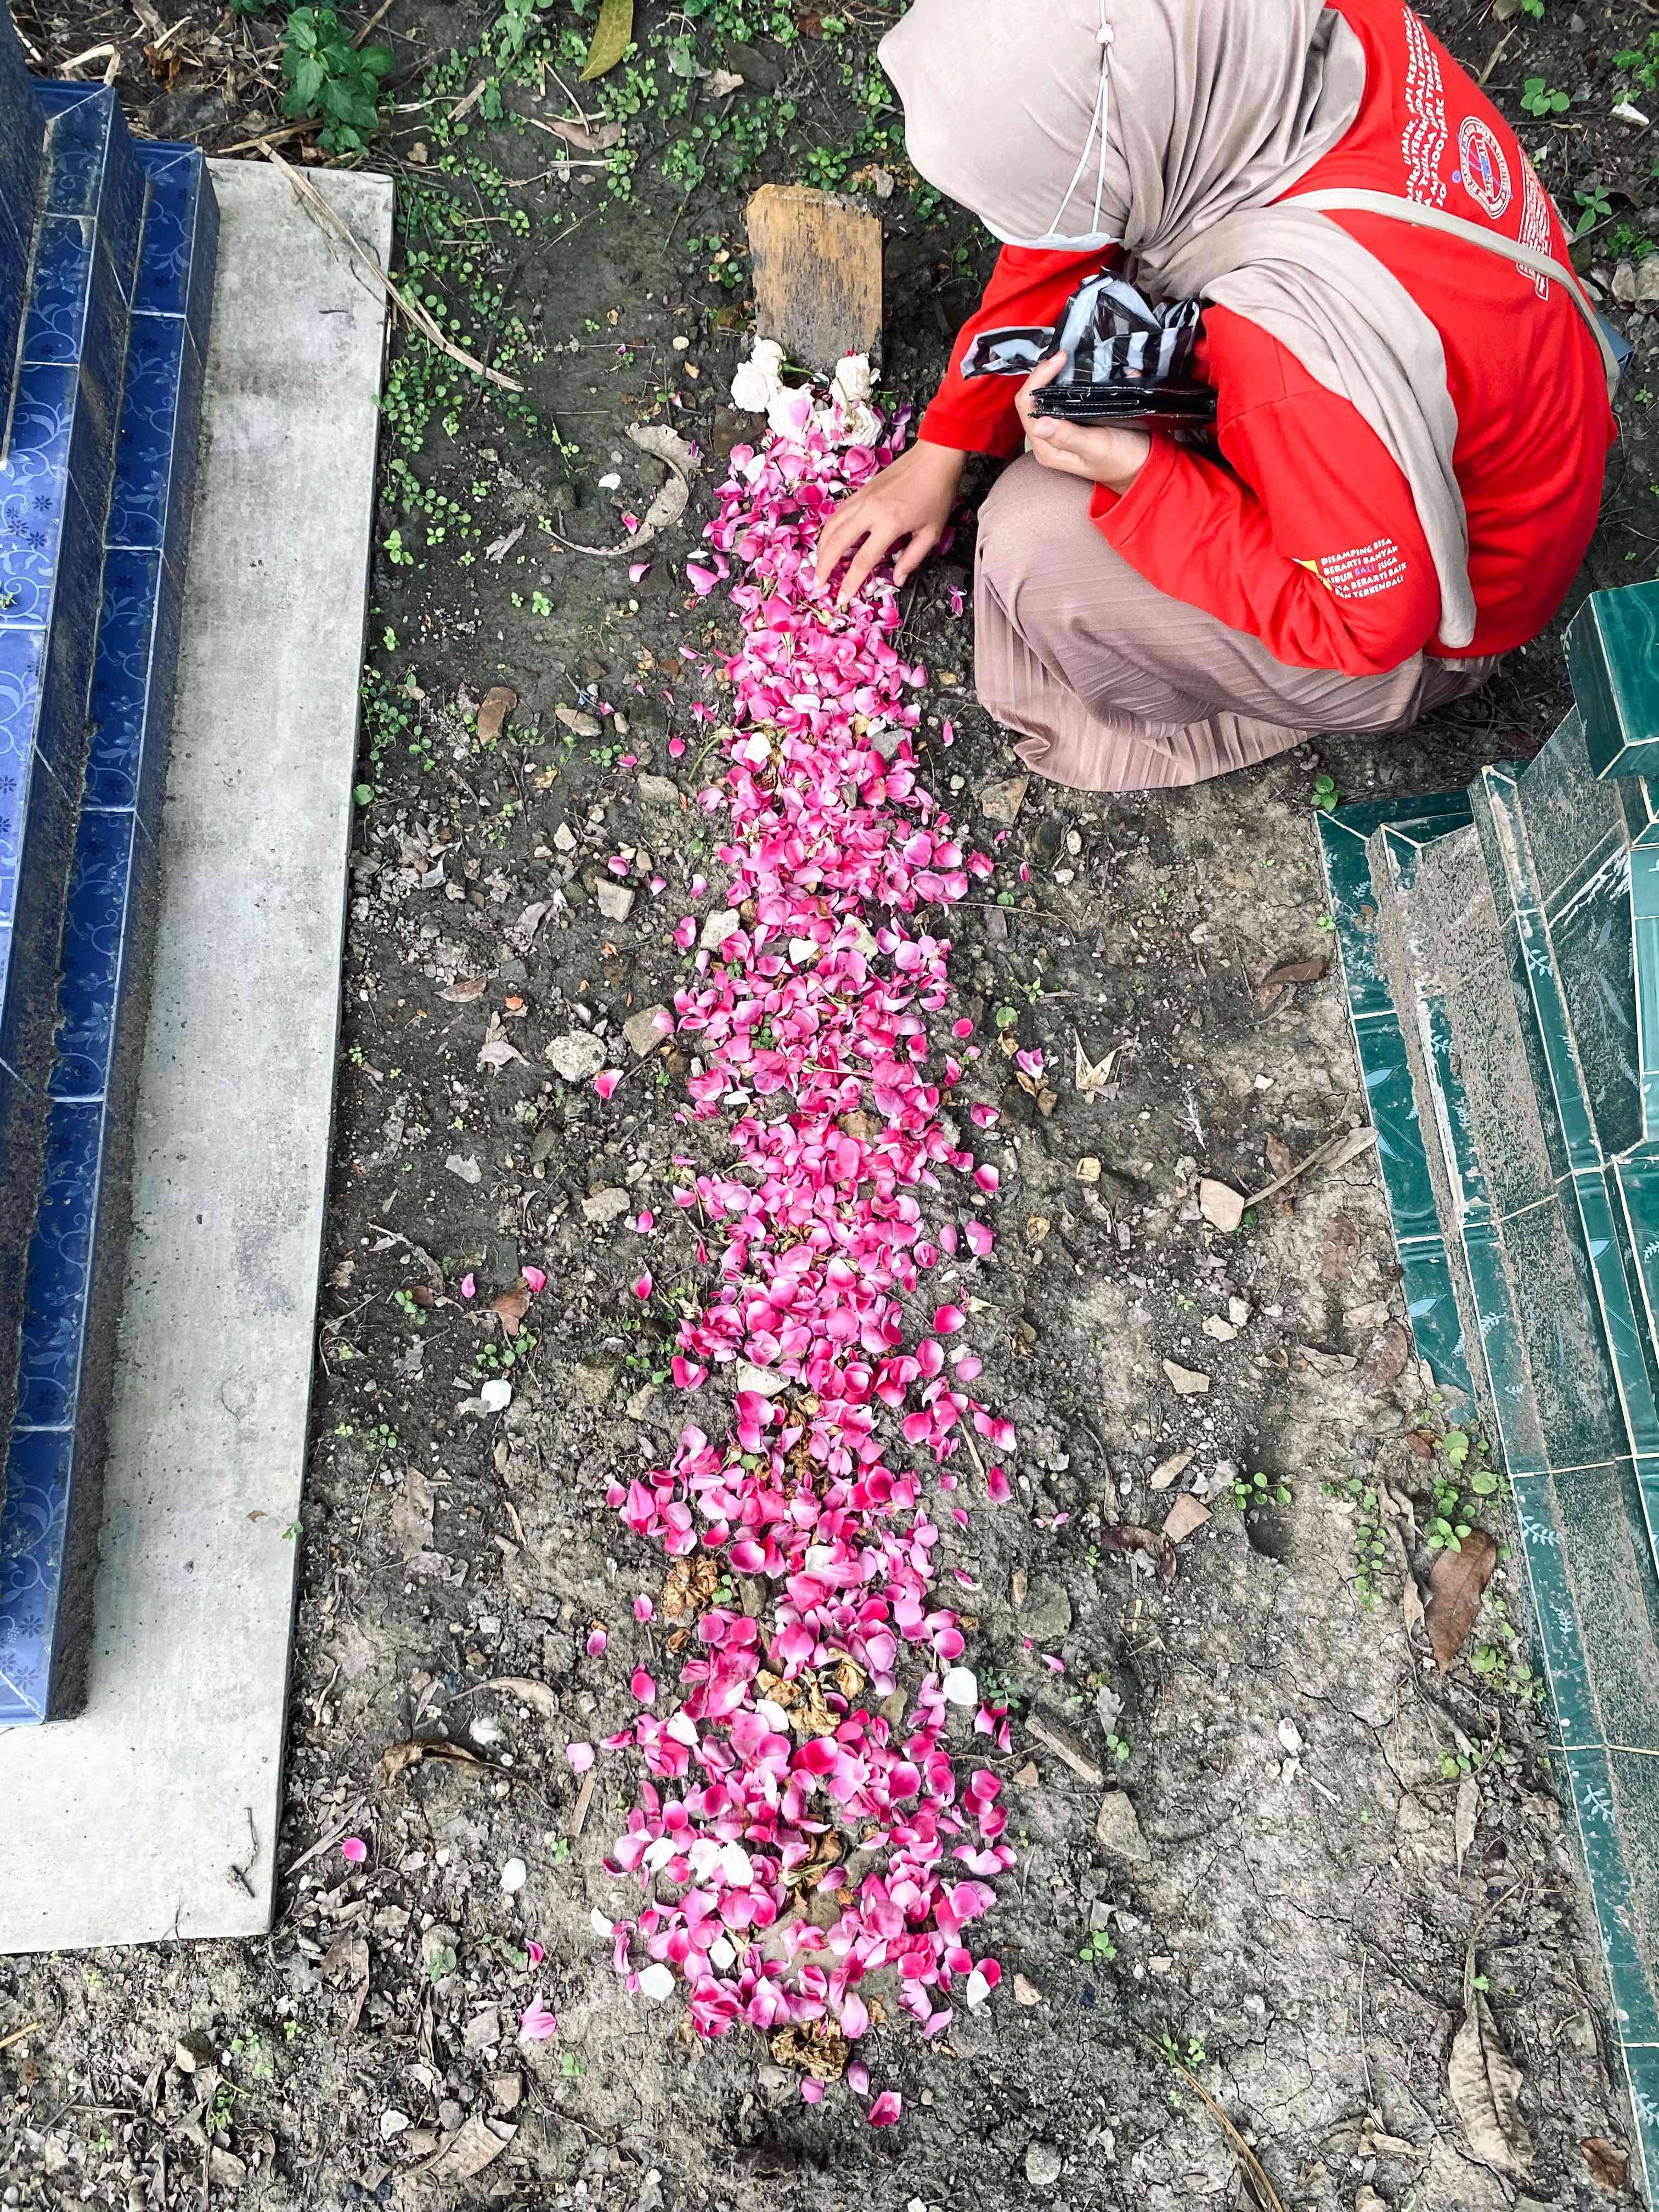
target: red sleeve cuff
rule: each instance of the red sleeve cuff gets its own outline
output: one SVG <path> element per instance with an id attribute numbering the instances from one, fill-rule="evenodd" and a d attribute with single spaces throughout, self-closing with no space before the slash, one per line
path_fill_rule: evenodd
<path id="1" fill-rule="evenodd" d="M 1017 383 L 1009 392 L 1004 411 L 993 420 L 971 420 L 968 411 L 943 392 L 926 409 L 916 433 L 920 441 L 966 453 L 981 453 L 1009 459 L 1022 450 L 1024 434 L 1014 406 L 1012 393 Z"/>
<path id="2" fill-rule="evenodd" d="M 1103 485 L 1096 485 L 1091 504 L 1091 515 L 1096 525 L 1119 551 L 1127 552 L 1127 544 L 1154 511 L 1157 501 L 1168 487 L 1179 459 L 1176 440 L 1154 432 L 1148 457 L 1127 493 L 1120 494 Z"/>

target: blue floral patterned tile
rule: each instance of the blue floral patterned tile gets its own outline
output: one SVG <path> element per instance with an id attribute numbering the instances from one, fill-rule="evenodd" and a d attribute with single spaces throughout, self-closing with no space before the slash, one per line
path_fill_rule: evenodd
<path id="1" fill-rule="evenodd" d="M 168 562 L 180 576 L 186 573 L 198 462 L 198 437 L 204 377 L 203 356 L 186 325 L 180 362 L 173 449 L 173 480 L 168 495 L 162 549 Z"/>
<path id="2" fill-rule="evenodd" d="M 125 808 L 137 805 L 162 556 L 113 548 L 106 557 L 101 611 L 91 692 L 91 726 L 84 803 L 87 808 Z"/>
<path id="3" fill-rule="evenodd" d="M 5 1488 L 0 1494 L 0 1724 L 43 1720 L 48 1706 L 60 1579 L 67 1534 L 74 1462 L 74 1435 L 66 1430 L 14 1431 L 8 1449 Z"/>
<path id="4" fill-rule="evenodd" d="M 45 135 L 46 118 L 24 64 L 22 51 L 8 19 L 0 35 L 0 188 L 8 204 L 19 210 L 32 206 L 38 185 Z"/>
<path id="5" fill-rule="evenodd" d="M 110 545 L 160 550 L 166 540 L 173 477 L 174 440 L 191 343 L 181 319 L 146 315 L 134 318 L 107 532 Z"/>
<path id="6" fill-rule="evenodd" d="M 1417 1028 L 1428 1066 L 1442 1154 L 1454 1200 L 1458 1224 L 1464 1229 L 1489 1221 L 1492 1212 L 1491 1196 L 1471 1121 L 1469 1103 L 1452 1026 L 1443 993 L 1437 986 L 1419 991 Z"/>
<path id="7" fill-rule="evenodd" d="M 1648 1961 L 1659 1958 L 1655 1910 L 1659 1902 L 1659 1808 L 1654 1796 L 1659 1783 L 1659 1760 L 1589 1748 L 1565 1753 L 1621 2038 L 1639 2045 L 1659 2041 L 1659 1997 L 1656 1996 Z"/>
<path id="8" fill-rule="evenodd" d="M 59 1102 L 51 1110 L 38 1213 L 28 1258 L 16 1421 L 21 1427 L 57 1428 L 74 1425 L 84 1341 L 94 1239 L 100 1188 L 105 1109 L 101 1101 Z"/>
<path id="9" fill-rule="evenodd" d="M 53 771 L 70 790 L 79 792 L 84 769 L 90 684 L 100 602 L 104 549 L 74 489 L 70 490 L 48 637 L 42 710 L 35 741 Z"/>
<path id="10" fill-rule="evenodd" d="M 132 301 L 140 240 L 149 190 L 148 180 L 138 156 L 140 149 L 130 137 L 113 91 L 105 94 L 110 104 L 110 143 L 98 212 L 99 240 L 107 252 L 124 301 Z"/>
<path id="11" fill-rule="evenodd" d="M 100 236 L 95 246 L 80 367 L 80 404 L 87 410 L 93 436 L 100 451 L 109 450 L 112 462 L 125 372 L 131 313 L 118 282 L 107 246 Z M 107 479 L 99 495 L 77 474 L 75 485 L 100 513 L 107 499 Z"/>
<path id="12" fill-rule="evenodd" d="M 56 1059 L 49 1086 L 56 1100 L 97 1098 L 104 1096 L 108 1082 L 128 919 L 131 908 L 135 862 L 143 864 L 135 812 L 88 810 L 80 817 L 64 924 Z"/>
<path id="13" fill-rule="evenodd" d="M 1541 1475 L 1513 1483 L 1513 1502 L 1529 1583 L 1545 1671 L 1562 1741 L 1567 1747 L 1595 1747 L 1603 1743 L 1601 1718 L 1595 1702 L 1567 1567 L 1567 1536 L 1553 1478 Z"/>
<path id="14" fill-rule="evenodd" d="M 0 796 L 14 796 L 26 772 L 39 719 L 45 672 L 46 631 L 40 626 L 0 629 Z"/>
<path id="15" fill-rule="evenodd" d="M 1351 1016 L 1355 1022 L 1392 1012 L 1392 1002 L 1376 965 L 1376 916 L 1368 852 L 1364 837 L 1341 818 L 1322 813 L 1317 825 L 1332 915 L 1335 925 Z"/>
<path id="16" fill-rule="evenodd" d="M 141 824 L 154 842 L 160 843 L 179 657 L 183 594 L 180 578 L 169 562 L 163 562 L 157 582 L 155 629 L 152 647 L 151 672 L 139 769 L 137 809 Z"/>
<path id="17" fill-rule="evenodd" d="M 76 811 L 63 787 L 35 756 L 26 797 L 14 803 L 0 802 L 0 870 L 9 861 L 15 866 L 17 884 L 10 955 L 0 1013 L 0 1058 L 43 1091 L 52 1067 L 64 896 L 71 860 Z M 21 834 L 21 854 L 11 860 Z"/>
<path id="18" fill-rule="evenodd" d="M 216 249 L 219 218 L 210 174 L 198 149 L 161 145 L 141 148 L 139 155 L 149 176 L 152 193 L 136 304 L 145 312 L 183 316 L 199 347 L 205 350 Z"/>
<path id="19" fill-rule="evenodd" d="M 21 358 L 27 362 L 78 362 L 81 356 L 94 262 L 94 229 L 89 219 L 71 216 L 51 216 L 39 225 L 33 279 L 23 333 Z"/>
<path id="20" fill-rule="evenodd" d="M 0 467 L 0 622 L 44 623 L 49 616 L 58 543 L 68 494 L 67 471 L 76 409 L 77 372 L 71 368 L 44 363 L 23 368 L 20 375 L 9 447 Z"/>
<path id="21" fill-rule="evenodd" d="M 46 79 L 36 84 L 36 95 L 47 119 L 46 157 L 48 180 L 47 205 L 54 214 L 97 216 L 110 140 L 110 107 L 98 97 L 100 88 Z"/>

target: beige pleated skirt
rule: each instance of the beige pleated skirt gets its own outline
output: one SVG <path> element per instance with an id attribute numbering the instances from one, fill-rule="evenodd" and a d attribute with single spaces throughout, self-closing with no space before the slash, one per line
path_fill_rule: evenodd
<path id="1" fill-rule="evenodd" d="M 1445 661 L 1419 654 L 1392 672 L 1361 677 L 1291 667 L 1277 660 L 1262 642 L 1153 587 L 1114 550 L 1090 518 L 1091 484 L 1044 468 L 1027 455 L 1006 470 L 981 508 L 975 584 L 975 680 L 981 702 L 1000 721 L 1018 734 L 1013 750 L 1036 772 L 1074 788 L 1112 792 L 1190 785 L 1268 758 L 1319 732 L 1391 732 L 1408 728 L 1425 713 L 1480 689 L 1497 664 L 1495 657 Z"/>

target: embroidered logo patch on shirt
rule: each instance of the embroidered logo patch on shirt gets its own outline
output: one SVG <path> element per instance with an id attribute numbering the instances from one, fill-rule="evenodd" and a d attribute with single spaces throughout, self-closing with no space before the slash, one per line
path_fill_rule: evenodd
<path id="1" fill-rule="evenodd" d="M 1335 598 L 1358 600 L 1377 596 L 1406 580 L 1407 565 L 1397 544 L 1389 537 L 1380 538 L 1367 544 L 1331 555 L 1322 556 L 1308 564 Z"/>
<path id="2" fill-rule="evenodd" d="M 1513 194 L 1510 170 L 1501 143 L 1485 119 L 1476 115 L 1466 116 L 1460 128 L 1458 143 L 1460 169 L 1457 179 L 1467 194 L 1491 221 L 1496 222 L 1509 207 Z"/>

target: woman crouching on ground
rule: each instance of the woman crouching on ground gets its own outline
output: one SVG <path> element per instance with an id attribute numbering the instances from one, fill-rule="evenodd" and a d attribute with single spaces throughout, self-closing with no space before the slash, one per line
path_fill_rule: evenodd
<path id="1" fill-rule="evenodd" d="M 1502 654 L 1537 635 L 1559 607 L 1592 537 L 1613 425 L 1611 352 L 1568 259 L 1561 222 L 1512 131 L 1449 53 L 1398 0 L 919 0 L 881 45 L 881 60 L 904 100 L 908 153 L 920 173 L 975 213 L 1004 244 L 993 278 L 908 453 L 844 504 L 820 540 L 821 574 L 850 554 L 843 599 L 891 549 L 902 581 L 942 533 L 969 453 L 1014 456 L 981 509 L 975 592 L 977 690 L 1030 767 L 1072 787 L 1111 791 L 1189 784 L 1269 757 L 1316 732 L 1397 730 L 1482 684 Z M 1003 361 L 1008 338 L 1043 339 L 1083 280 L 1116 264 L 1152 299 L 1203 301 L 1194 374 L 1215 392 L 1213 436 L 1198 443 L 1144 428 L 1080 427 L 1032 412 L 1033 393 L 1062 368 L 1057 354 L 1030 376 L 963 373 Z"/>

